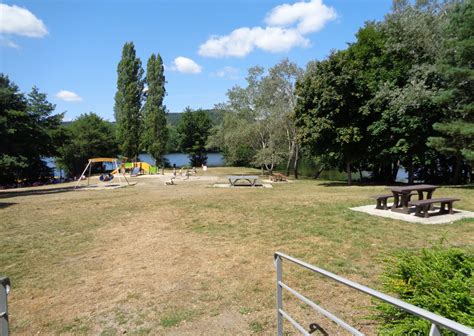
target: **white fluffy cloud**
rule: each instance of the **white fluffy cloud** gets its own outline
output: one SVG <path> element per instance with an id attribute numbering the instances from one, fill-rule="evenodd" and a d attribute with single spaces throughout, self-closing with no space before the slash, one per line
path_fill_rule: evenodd
<path id="1" fill-rule="evenodd" d="M 84 99 L 77 94 L 73 92 L 65 90 L 61 90 L 56 94 L 56 98 L 64 101 L 71 102 L 78 102 L 83 100 Z"/>
<path id="2" fill-rule="evenodd" d="M 183 73 L 190 74 L 197 74 L 202 72 L 202 67 L 196 63 L 196 62 L 189 58 L 188 58 L 180 56 L 176 58 L 175 58 L 173 62 L 173 64 L 170 68 L 171 70 L 176 71 Z"/>
<path id="3" fill-rule="evenodd" d="M 278 26 L 285 27 L 297 23 L 296 28 L 301 34 L 305 34 L 321 30 L 329 21 L 334 20 L 337 16 L 336 12 L 334 9 L 323 4 L 322 0 L 313 0 L 309 2 L 298 2 L 291 5 L 287 4 L 280 5 L 272 9 L 266 18 L 265 22 L 270 26 Z"/>
<path id="4" fill-rule="evenodd" d="M 327 22 L 336 18 L 336 13 L 334 9 L 323 4 L 321 0 L 312 0 L 308 2 L 298 2 L 292 5 L 286 4 L 281 5 L 274 8 L 267 14 L 266 19 L 267 27 L 244 27 L 236 29 L 228 35 L 216 36 L 212 36 L 204 43 L 199 48 L 199 55 L 207 57 L 244 57 L 257 48 L 270 52 L 285 52 L 295 47 L 305 47 L 309 46 L 310 42 L 304 35 L 321 30 Z"/>
<path id="5" fill-rule="evenodd" d="M 269 27 L 263 28 L 259 27 L 249 28 L 245 27 L 234 30 L 231 34 L 223 36 L 213 36 L 199 47 L 199 55 L 207 57 L 222 57 L 226 56 L 243 57 L 247 55 L 256 48 L 271 52 L 280 52 L 287 51 L 297 46 L 305 47 L 309 44 L 309 40 L 305 38 L 294 29 L 288 29 L 277 27 Z"/>
<path id="6" fill-rule="evenodd" d="M 48 31 L 44 23 L 28 10 L 14 5 L 10 6 L 5 4 L 0 4 L 0 34 L 6 34 L 17 35 L 29 37 L 41 38 L 48 34 Z"/>

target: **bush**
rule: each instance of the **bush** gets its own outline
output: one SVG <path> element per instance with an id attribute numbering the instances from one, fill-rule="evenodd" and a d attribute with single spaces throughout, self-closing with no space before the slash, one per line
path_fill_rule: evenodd
<path id="1" fill-rule="evenodd" d="M 444 248 L 439 246 L 429 249 L 423 249 L 421 253 L 405 252 L 392 259 L 383 276 L 383 282 L 386 290 L 399 296 L 402 300 L 468 326 L 474 326 L 474 301 L 472 297 L 474 256 L 473 250 L 467 251 L 457 248 Z M 428 320 L 421 319 L 385 303 L 379 303 L 376 308 L 378 319 L 382 320 L 380 335 L 428 335 L 431 324 Z M 443 329 L 443 335 L 453 335 L 455 334 Z"/>

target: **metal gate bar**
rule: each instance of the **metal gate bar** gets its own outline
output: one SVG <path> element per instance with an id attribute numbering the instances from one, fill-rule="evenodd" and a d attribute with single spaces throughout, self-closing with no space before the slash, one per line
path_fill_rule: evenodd
<path id="1" fill-rule="evenodd" d="M 433 313 L 421 308 L 408 303 L 349 280 L 335 274 L 292 257 L 280 252 L 276 252 L 274 256 L 276 269 L 277 281 L 277 332 L 278 336 L 283 336 L 283 319 L 286 319 L 301 332 L 305 335 L 309 333 L 283 310 L 283 289 L 287 290 L 301 300 L 340 326 L 354 335 L 365 335 L 326 310 L 283 283 L 282 279 L 283 275 L 282 260 L 285 259 L 302 267 L 336 281 L 344 285 L 352 288 L 388 303 L 409 313 L 430 321 L 432 323 L 429 335 L 434 336 L 441 335 L 439 328 L 443 327 L 452 331 L 460 335 L 474 335 L 474 329 Z"/>
<path id="2" fill-rule="evenodd" d="M 0 336 L 8 336 L 9 332 L 8 308 L 8 304 L 7 300 L 8 294 L 10 290 L 10 282 L 9 278 L 5 277 L 0 277 Z"/>

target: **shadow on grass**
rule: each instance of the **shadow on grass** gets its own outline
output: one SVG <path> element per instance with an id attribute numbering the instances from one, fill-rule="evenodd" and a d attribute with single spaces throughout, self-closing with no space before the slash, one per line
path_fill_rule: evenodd
<path id="1" fill-rule="evenodd" d="M 13 205 L 17 204 L 18 203 L 4 202 L 0 202 L 0 209 L 6 208 Z"/>
<path id="2" fill-rule="evenodd" d="M 330 181 L 326 182 L 320 183 L 321 186 L 328 187 L 349 187 L 353 186 L 364 187 L 384 187 L 391 186 L 388 184 L 378 183 L 374 183 L 362 182 L 364 183 L 357 182 L 353 182 L 352 185 L 348 185 L 347 182 L 333 181 Z M 392 186 L 398 185 L 396 186 L 403 185 L 404 184 L 394 184 Z"/>
<path id="3" fill-rule="evenodd" d="M 44 195 L 73 191 L 74 190 L 74 186 L 69 186 L 67 187 L 62 187 L 43 189 L 37 189 L 19 190 L 17 189 L 5 191 L 0 192 L 0 198 L 9 198 L 21 196 Z"/>
<path id="4" fill-rule="evenodd" d="M 459 189 L 474 190 L 474 184 L 469 184 L 471 185 L 455 185 L 451 186 L 447 185 L 442 187 L 445 187 L 456 189 Z"/>
<path id="5" fill-rule="evenodd" d="M 357 182 L 353 182 L 351 186 L 366 187 L 384 187 L 407 186 L 411 184 L 401 182 L 389 183 L 385 183 Z M 339 181 L 329 181 L 320 183 L 321 186 L 330 187 L 348 187 L 347 182 Z M 474 184 L 462 185 L 449 185 L 437 184 L 438 187 L 461 189 L 474 190 Z M 412 185 L 425 184 L 425 183 L 415 183 Z"/>

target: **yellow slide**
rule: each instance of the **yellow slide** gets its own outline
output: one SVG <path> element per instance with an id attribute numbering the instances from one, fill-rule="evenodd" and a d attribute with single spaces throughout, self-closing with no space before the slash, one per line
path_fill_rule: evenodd
<path id="1" fill-rule="evenodd" d="M 141 168 L 144 172 L 146 174 L 150 174 L 150 171 L 151 165 L 146 162 L 140 162 L 141 166 Z"/>
<path id="2" fill-rule="evenodd" d="M 133 162 L 133 167 L 140 167 L 140 170 L 144 170 L 142 171 L 146 174 L 150 174 L 153 172 L 151 172 L 153 169 L 155 174 L 156 172 L 156 168 L 154 169 L 152 168 L 155 168 L 146 162 L 135 162 L 134 164 Z M 119 168 L 112 171 L 111 173 L 113 174 L 117 174 L 119 172 L 120 166 Z"/>

